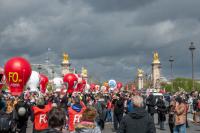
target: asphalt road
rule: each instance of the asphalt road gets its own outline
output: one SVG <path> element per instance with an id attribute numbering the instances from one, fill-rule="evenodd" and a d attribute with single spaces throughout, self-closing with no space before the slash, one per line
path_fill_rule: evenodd
<path id="1" fill-rule="evenodd" d="M 189 126 L 189 128 L 187 128 L 187 133 L 200 133 L 200 125 L 196 125 L 191 122 L 192 118 L 192 116 L 190 113 L 188 116 Z M 169 127 L 167 121 L 165 123 L 165 130 L 160 130 L 159 125 L 156 125 L 156 132 L 159 133 L 170 133 Z M 105 128 L 103 132 L 104 133 L 113 133 L 112 130 L 113 127 L 112 123 L 106 123 Z M 27 133 L 32 133 L 32 123 L 30 120 L 28 123 Z M 157 123 L 157 115 L 155 115 L 155 123 Z M 64 133 L 69 133 L 66 131 L 64 131 Z"/>

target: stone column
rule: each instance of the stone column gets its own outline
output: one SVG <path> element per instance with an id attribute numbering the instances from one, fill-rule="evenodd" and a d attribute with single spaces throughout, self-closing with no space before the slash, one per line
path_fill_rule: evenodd
<path id="1" fill-rule="evenodd" d="M 161 75 L 160 72 L 161 64 L 159 58 L 158 52 L 154 52 L 154 55 L 152 65 L 152 80 L 153 88 L 159 89 L 160 87 L 160 79 Z"/>
<path id="2" fill-rule="evenodd" d="M 153 88 L 155 88 L 159 89 L 160 85 L 160 70 L 161 64 L 159 63 L 153 63 L 152 66 L 152 76 Z"/>

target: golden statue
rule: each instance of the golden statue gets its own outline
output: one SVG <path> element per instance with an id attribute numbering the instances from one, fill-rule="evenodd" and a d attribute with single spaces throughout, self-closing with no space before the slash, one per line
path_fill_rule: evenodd
<path id="1" fill-rule="evenodd" d="M 154 52 L 153 59 L 153 63 L 160 63 L 159 58 L 158 52 Z"/>
<path id="2" fill-rule="evenodd" d="M 83 66 L 82 68 L 82 75 L 83 77 L 87 77 L 88 73 L 87 68 L 86 70 Z"/>
<path id="3" fill-rule="evenodd" d="M 68 54 L 64 52 L 63 55 L 63 63 L 68 63 L 69 61 L 69 55 Z"/>
<path id="4" fill-rule="evenodd" d="M 143 76 L 144 71 L 142 69 L 138 69 L 138 76 Z"/>

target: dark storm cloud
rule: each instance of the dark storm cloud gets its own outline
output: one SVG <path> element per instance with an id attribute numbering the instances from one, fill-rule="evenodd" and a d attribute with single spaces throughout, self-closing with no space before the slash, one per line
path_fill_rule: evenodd
<path id="1" fill-rule="evenodd" d="M 142 24 L 148 24 L 146 25 L 157 23 L 162 21 L 171 20 L 173 21 L 178 20 L 198 20 L 199 22 L 200 16 L 199 18 L 200 7 L 199 9 L 200 1 L 198 0 L 191 0 L 190 2 L 187 0 L 168 0 L 166 1 L 158 1 L 144 8 L 137 10 L 138 13 L 137 16 L 136 22 L 141 25 Z M 184 21 L 183 22 L 184 24 Z"/>
<path id="2" fill-rule="evenodd" d="M 197 48 L 195 51 L 195 72 L 197 78 L 200 77 L 200 72 L 198 68 L 200 64 L 199 59 L 200 41 L 199 37 L 200 33 L 200 27 L 199 16 L 200 8 L 197 7 L 200 3 L 198 0 L 176 0 L 178 1 L 170 0 L 165 1 L 151 0 L 62 0 L 21 0 L 19 3 L 14 0 L 0 0 L 0 52 L 0 61 L 2 65 L 9 57 L 19 55 L 24 56 L 34 63 L 42 63 L 47 57 L 47 49 L 52 48 L 49 54 L 52 63 L 60 64 L 62 57 L 62 52 L 66 51 L 70 56 L 73 66 L 80 70 L 82 66 L 87 67 L 90 74 L 95 78 L 101 80 L 113 78 L 125 81 L 130 80 L 134 80 L 138 68 L 143 68 L 148 75 L 151 71 L 151 63 L 154 50 L 159 52 L 162 65 L 162 74 L 169 78 L 169 58 L 171 55 L 175 58 L 174 67 L 174 72 L 176 76 L 191 76 L 191 55 L 188 49 L 190 41 L 194 41 Z"/>
<path id="3" fill-rule="evenodd" d="M 107 12 L 118 11 L 116 12 L 124 11 L 128 11 L 135 10 L 140 7 L 144 6 L 153 2 L 157 0 L 84 0 L 87 1 L 91 6 L 92 4 L 93 9 L 98 12 Z"/>

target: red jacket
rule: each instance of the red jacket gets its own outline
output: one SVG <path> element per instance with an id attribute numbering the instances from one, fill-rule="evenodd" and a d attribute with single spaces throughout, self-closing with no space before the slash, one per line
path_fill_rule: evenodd
<path id="1" fill-rule="evenodd" d="M 111 101 L 108 101 L 107 104 L 107 109 L 111 109 L 110 110 L 112 109 L 112 105 Z"/>
<path id="2" fill-rule="evenodd" d="M 81 119 L 82 114 L 86 109 L 86 107 L 83 102 L 79 103 L 81 104 L 82 108 L 80 112 L 76 112 L 76 111 L 71 108 L 73 107 L 69 107 L 68 109 L 69 119 L 69 131 L 73 131 L 76 129 L 74 127 L 75 123 L 79 123 L 80 121 L 80 117 Z"/>
<path id="3" fill-rule="evenodd" d="M 43 130 L 48 128 L 48 123 L 47 114 L 51 109 L 51 104 L 47 104 L 49 105 L 44 105 L 46 106 L 42 109 L 36 106 L 33 106 L 32 109 L 34 113 L 34 129 L 37 130 Z"/>

